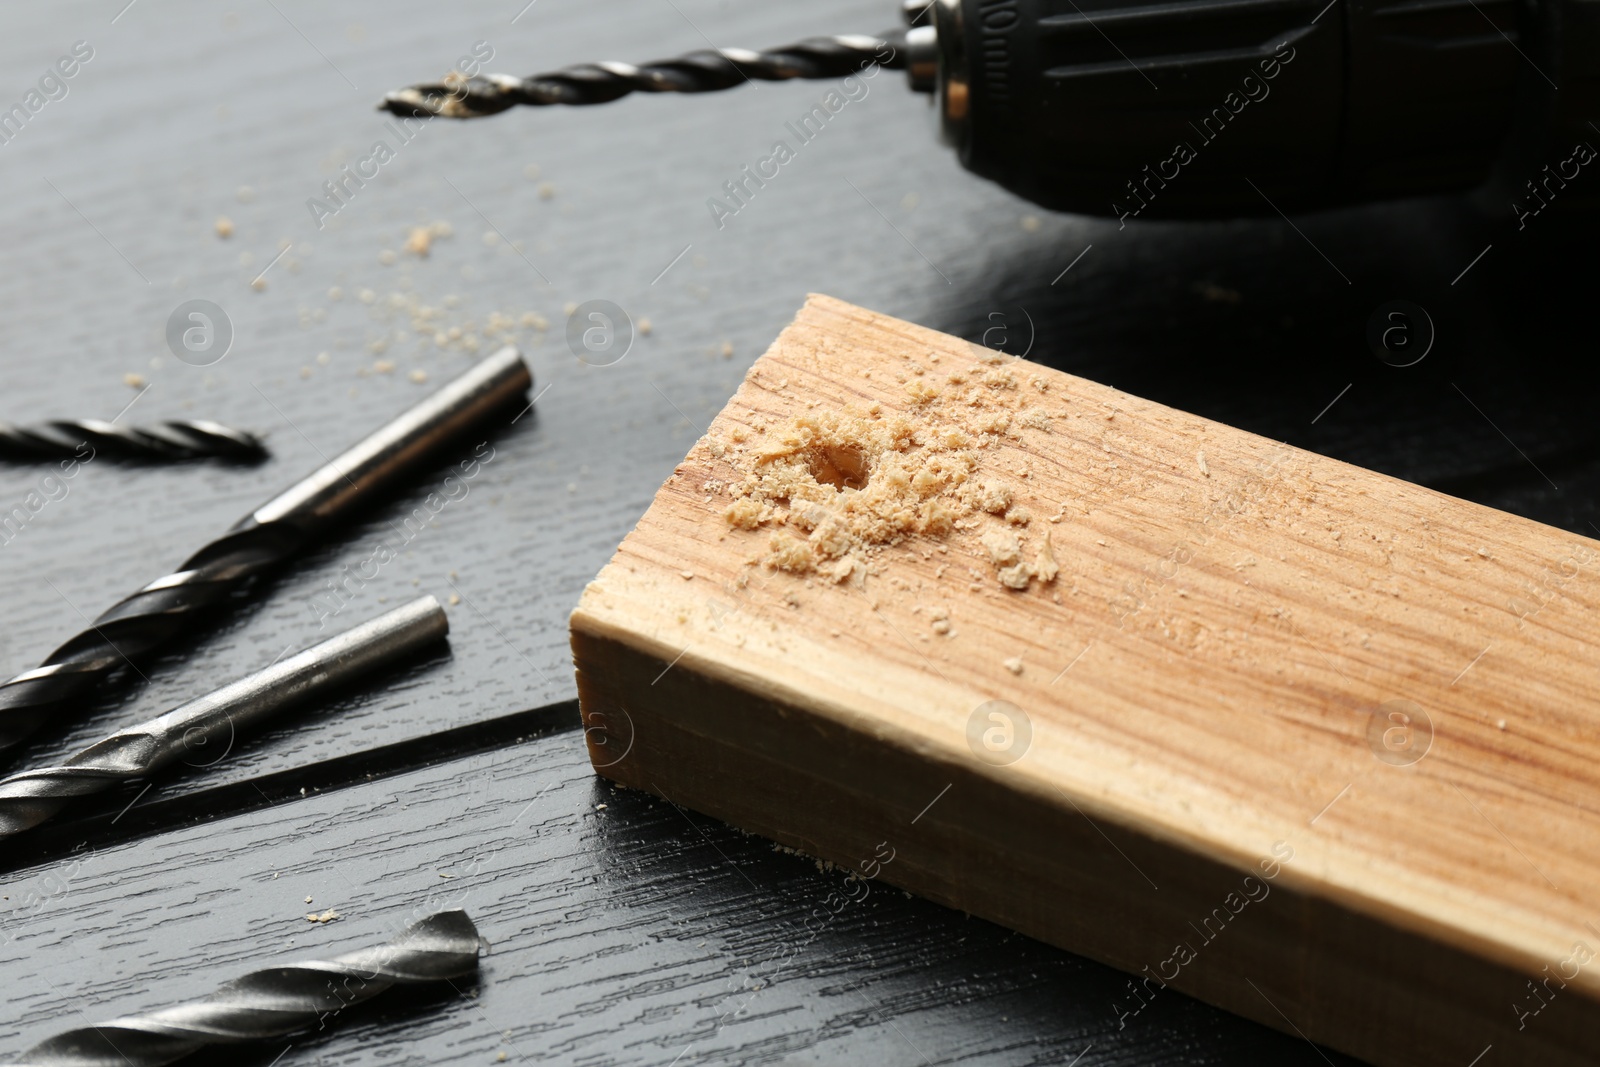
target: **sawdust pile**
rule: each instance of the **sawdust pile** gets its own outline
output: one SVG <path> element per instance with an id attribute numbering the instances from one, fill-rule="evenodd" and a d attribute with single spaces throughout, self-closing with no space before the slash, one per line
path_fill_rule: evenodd
<path id="1" fill-rule="evenodd" d="M 874 559 L 884 549 L 917 537 L 943 541 L 959 530 L 972 532 L 972 553 L 987 563 L 1002 587 L 1025 591 L 1033 580 L 1051 583 L 1059 572 L 1048 534 L 1029 535 L 1031 516 L 1002 472 L 986 470 L 985 458 L 1007 438 L 1017 439 L 1024 427 L 1047 433 L 1050 416 L 1023 396 L 1009 358 L 984 353 L 983 361 L 933 380 L 920 363 L 903 377 L 910 414 L 886 413 L 877 403 L 860 410 L 813 410 L 773 427 L 737 428 L 710 442 L 714 453 L 730 460 L 744 476 L 721 488 L 735 500 L 721 512 L 731 529 L 766 533 L 763 550 L 751 562 L 796 575 L 818 575 L 837 582 L 875 572 Z M 1031 383 L 1041 398 L 1048 385 L 1035 376 Z"/>

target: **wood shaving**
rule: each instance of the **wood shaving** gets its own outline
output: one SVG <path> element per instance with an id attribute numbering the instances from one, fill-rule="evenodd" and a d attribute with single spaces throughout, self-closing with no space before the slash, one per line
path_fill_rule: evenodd
<path id="1" fill-rule="evenodd" d="M 1035 573 L 1042 582 L 1047 583 L 1053 582 L 1059 573 L 1059 567 L 1054 557 L 1050 534 L 1046 531 L 1043 538 L 1043 542 L 1038 552 L 1037 560 L 1035 564 Z"/>
<path id="2" fill-rule="evenodd" d="M 1026 589 L 1031 579 L 1034 575 L 1032 567 L 1025 563 L 1019 563 L 1012 566 L 1000 568 L 999 577 L 1001 584 L 1010 589 L 1019 590 Z"/>
<path id="3" fill-rule="evenodd" d="M 982 536 L 982 544 L 989 555 L 990 561 L 998 567 L 1009 566 L 1018 563 L 1020 556 L 1020 543 L 1016 534 L 1006 530 L 993 530 Z"/>
<path id="4" fill-rule="evenodd" d="M 404 251 L 425 258 L 430 254 L 433 235 L 429 227 L 423 226 L 411 229 L 404 245 Z"/>
<path id="5" fill-rule="evenodd" d="M 746 530 L 754 530 L 769 517 L 770 510 L 752 500 L 746 498 L 735 501 L 724 510 L 723 515 L 730 525 L 737 529 Z"/>
<path id="6" fill-rule="evenodd" d="M 987 480 L 974 482 L 964 494 L 967 503 L 980 510 L 997 515 L 1003 515 L 1011 505 L 1012 499 L 1011 491 L 1003 485 Z"/>

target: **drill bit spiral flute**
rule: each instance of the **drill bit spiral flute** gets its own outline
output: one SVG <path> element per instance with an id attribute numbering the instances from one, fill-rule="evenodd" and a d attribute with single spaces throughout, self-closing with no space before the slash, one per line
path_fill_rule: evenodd
<path id="1" fill-rule="evenodd" d="M 118 731 L 55 765 L 30 769 L 0 779 L 0 839 L 42 823 L 78 797 L 109 789 L 132 779 L 146 777 L 184 758 L 185 753 L 206 756 L 200 765 L 210 765 L 225 756 L 238 731 L 265 720 L 284 709 L 389 664 L 397 663 L 447 634 L 449 622 L 435 598 L 424 596 L 178 707 L 152 720 Z"/>
<path id="2" fill-rule="evenodd" d="M 390 942 L 326 959 L 298 962 L 251 972 L 194 1001 L 57 1034 L 30 1049 L 8 1067 L 162 1067 L 211 1044 L 234 1044 L 282 1036 L 324 1024 L 346 1008 L 379 995 L 394 986 L 449 980 L 474 974 L 484 943 L 464 910 L 437 911 L 415 923 Z"/>
<path id="3" fill-rule="evenodd" d="M 209 420 L 171 420 L 155 425 L 128 427 L 101 420 L 86 419 L 78 420 L 57 420 L 41 425 L 24 426 L 0 421 L 0 458 L 31 459 L 81 456 L 83 447 L 142 460 L 163 461 L 209 458 L 243 461 L 257 460 L 265 456 L 261 441 L 253 435 Z"/>
<path id="4" fill-rule="evenodd" d="M 517 350 L 508 345 L 253 512 L 186 560 L 177 571 L 154 581 L 114 605 L 52 653 L 37 667 L 0 684 L 0 752 L 20 741 L 70 701 L 84 695 L 127 663 L 195 625 L 205 610 L 219 604 L 249 580 L 282 563 L 404 477 L 426 467 L 461 431 L 518 400 L 532 385 L 532 376 Z"/>
<path id="5" fill-rule="evenodd" d="M 492 115 L 514 106 L 585 105 L 607 103 L 634 92 L 661 93 L 697 93 L 725 90 L 758 80 L 827 79 L 856 74 L 874 64 L 891 70 L 908 67 L 904 33 L 897 31 L 879 35 L 842 35 L 809 38 L 792 45 L 758 52 L 746 49 L 703 49 L 672 59 L 637 65 L 614 61 L 582 64 L 524 78 L 500 74 L 447 78 L 443 83 L 419 85 L 387 93 L 379 108 L 404 117 L 435 115 L 461 119 Z"/>

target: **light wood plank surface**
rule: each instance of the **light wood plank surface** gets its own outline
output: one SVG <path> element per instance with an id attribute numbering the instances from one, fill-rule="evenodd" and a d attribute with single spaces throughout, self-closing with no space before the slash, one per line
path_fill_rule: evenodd
<path id="1" fill-rule="evenodd" d="M 1153 854 L 1147 884 L 1126 868 L 1086 892 L 1137 919 L 1173 909 L 1154 887 L 1188 864 L 1257 874 L 1264 861 L 1324 927 L 1218 967 L 1213 952 L 1173 984 L 1281 1027 L 1275 1008 L 1234 995 L 1245 968 L 1309 1017 L 1308 1034 L 1383 1063 L 1442 1063 L 1483 1034 L 1514 1036 L 1522 980 L 1564 969 L 1564 1003 L 1587 1003 L 1582 1022 L 1535 1028 L 1552 1056 L 1595 1027 L 1600 972 L 1567 961 L 1596 945 L 1596 738 L 1600 544 L 1262 438 L 826 298 L 814 297 L 753 370 L 585 595 L 572 621 L 586 715 L 625 747 L 595 746 L 601 771 L 847 864 L 862 835 L 839 822 L 846 795 L 867 814 L 904 809 L 945 771 L 971 781 L 980 798 L 966 809 L 956 792 L 923 822 L 921 859 L 885 869 L 887 879 L 1138 971 L 1146 930 L 1088 936 L 1037 900 L 1057 887 L 1037 854 L 1061 810 L 1108 823 Z M 1335 996 L 1333 970 L 1369 949 L 1323 940 L 1336 920 L 1472 971 L 1475 989 L 1442 972 L 1417 997 L 1465 996 L 1499 1016 L 1419 1031 L 1405 1046 L 1359 1034 L 1351 989 Z M 932 493 L 958 510 L 953 529 L 824 552 L 826 515 L 849 517 L 900 467 L 926 471 L 956 453 L 972 466 L 967 486 Z M 762 480 L 797 455 L 811 465 L 842 447 L 826 427 L 835 414 L 920 442 L 867 446 L 862 487 L 822 491 L 816 502 L 761 493 Z M 985 762 L 968 740 L 991 700 L 1020 708 L 1013 760 Z M 1038 826 L 987 831 L 1009 843 L 986 854 L 1001 870 L 949 870 L 992 807 Z M 999 418 L 1006 428 L 953 453 L 919 443 Z M 1060 573 L 1009 583 L 1004 564 L 1035 559 L 1047 536 Z M 765 790 L 734 765 L 747 756 L 795 791 Z M 972 485 L 1010 497 L 1004 508 L 962 505 Z M 1209 886 L 1179 900 L 1205 917 Z M 890 768 L 875 778 L 854 778 L 876 755 Z M 785 545 L 811 552 L 792 566 Z M 1021 541 L 997 556 L 993 539 Z"/>

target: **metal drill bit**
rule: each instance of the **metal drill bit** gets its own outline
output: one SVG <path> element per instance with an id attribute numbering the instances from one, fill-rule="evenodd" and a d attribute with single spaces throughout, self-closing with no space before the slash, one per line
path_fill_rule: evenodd
<path id="1" fill-rule="evenodd" d="M 444 910 L 421 919 L 388 943 L 321 960 L 311 960 L 254 971 L 225 984 L 203 998 L 145 1014 L 121 1017 L 98 1025 L 63 1032 L 35 1045 L 8 1067 L 162 1067 L 211 1044 L 231 1044 L 285 1036 L 329 1021 L 345 1008 L 369 1000 L 394 986 L 440 981 L 474 974 L 484 942 L 463 910 Z"/>
<path id="2" fill-rule="evenodd" d="M 105 790 L 130 780 L 146 777 L 188 755 L 202 754 L 204 766 L 221 760 L 238 732 L 296 703 L 399 659 L 447 634 L 448 624 L 444 611 L 433 596 L 425 596 L 145 722 L 117 732 L 67 758 L 61 765 L 26 770 L 0 780 L 0 838 L 43 823 L 77 797 Z"/>
<path id="3" fill-rule="evenodd" d="M 22 426 L 0 421 L 0 457 L 19 459 L 60 458 L 93 458 L 99 452 L 149 460 L 181 460 L 205 457 L 239 460 L 257 460 L 266 454 L 261 441 L 253 435 L 209 420 L 170 420 L 155 426 L 127 427 L 100 420 L 56 420 L 38 426 Z M 90 450 L 88 457 L 81 453 L 86 444 Z"/>
<path id="4" fill-rule="evenodd" d="M 633 92 L 696 93 L 728 89 L 754 80 L 825 79 L 855 74 L 871 63 L 890 69 L 905 68 L 904 32 L 897 30 L 876 36 L 842 35 L 809 38 L 789 46 L 760 52 L 743 49 L 707 49 L 638 66 L 622 62 L 587 63 L 524 78 L 495 74 L 447 77 L 443 83 L 422 84 L 388 93 L 378 108 L 404 117 L 437 115 L 453 118 L 473 118 L 494 114 L 514 106 L 581 105 L 607 103 Z"/>
<path id="5" fill-rule="evenodd" d="M 500 350 L 235 524 L 229 531 L 194 554 L 175 572 L 156 580 L 111 607 L 47 657 L 42 665 L 0 684 L 0 751 L 19 742 L 68 701 L 81 696 L 125 664 L 194 625 L 204 610 L 222 602 L 247 581 L 292 557 L 319 536 L 407 475 L 425 469 L 462 431 L 521 397 L 532 384 L 532 376 L 514 346 Z"/>

